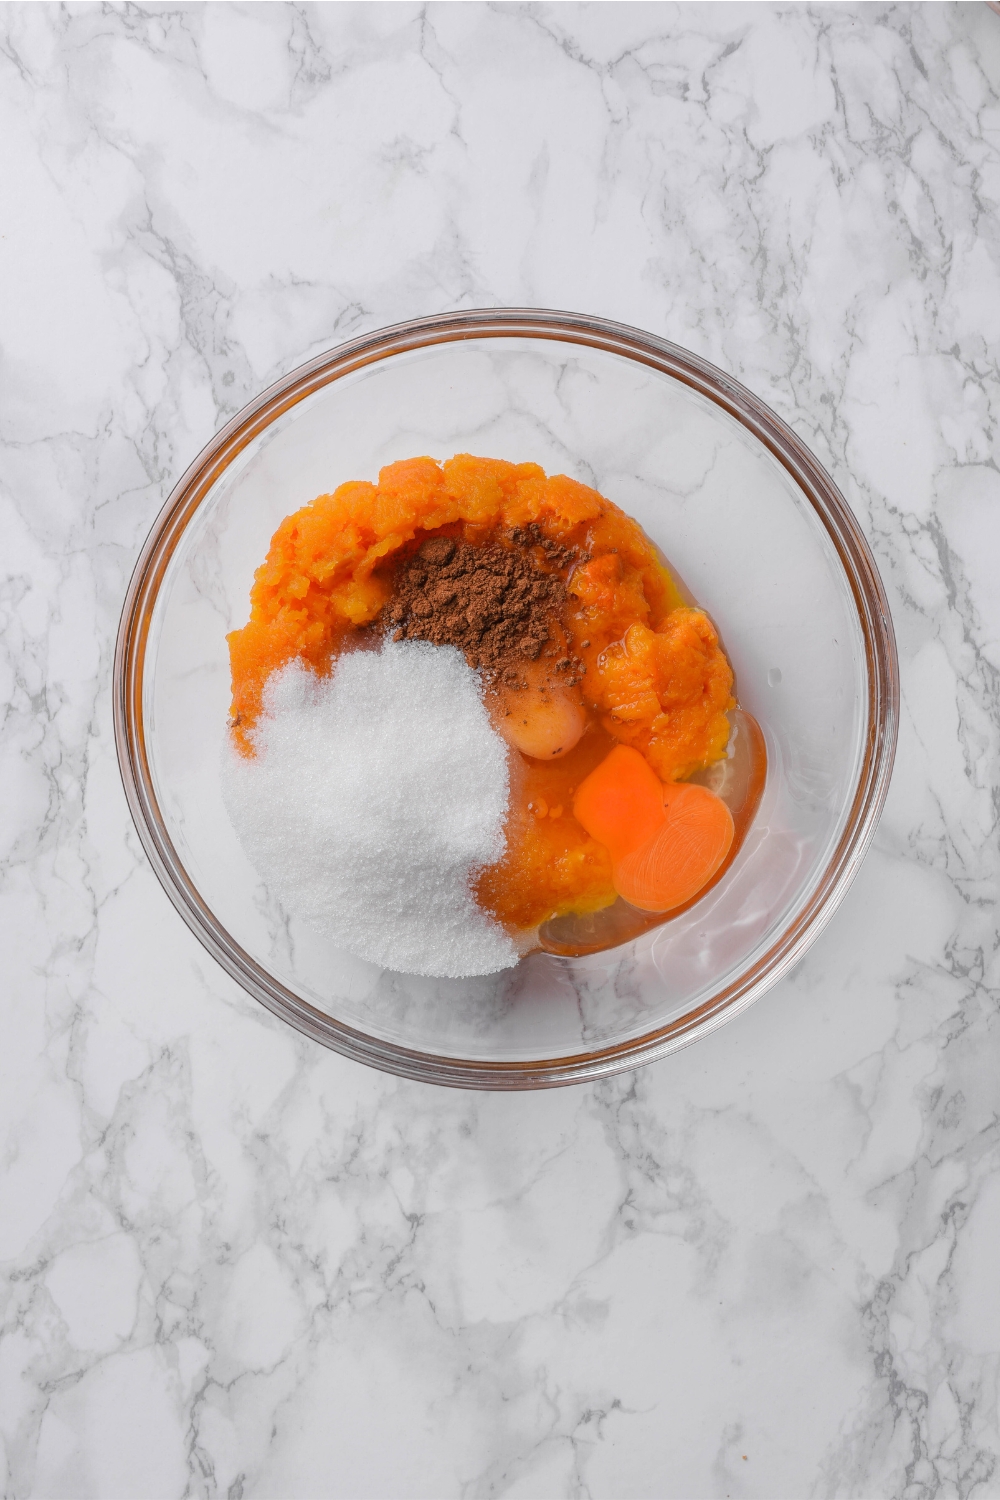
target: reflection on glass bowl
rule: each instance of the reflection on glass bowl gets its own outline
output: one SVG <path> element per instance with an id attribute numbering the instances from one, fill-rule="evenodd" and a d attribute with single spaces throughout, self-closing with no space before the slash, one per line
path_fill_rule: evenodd
<path id="1" fill-rule="evenodd" d="M 198 456 L 171 494 L 138 561 L 123 613 L 115 664 L 116 739 L 127 795 L 144 847 L 170 898 L 207 949 L 257 1000 L 313 1038 L 362 1062 L 427 1081 L 487 1088 L 540 1087 L 604 1075 L 670 1053 L 737 1013 L 786 971 L 829 919 L 870 842 L 889 782 L 898 714 L 897 668 L 891 622 L 875 564 L 847 504 L 804 445 L 758 399 L 707 363 L 651 335 L 578 314 L 509 310 L 452 314 L 406 324 L 351 341 L 292 372 L 239 413 Z M 546 947 L 504 973 L 467 981 L 429 980 L 382 970 L 342 952 L 282 911 L 252 869 L 227 818 L 220 787 L 221 746 L 230 698 L 226 632 L 245 622 L 251 577 L 282 517 L 348 478 L 374 478 L 385 463 L 420 452 L 443 458 L 461 450 L 540 465 L 591 484 L 637 519 L 715 620 L 735 670 L 741 706 L 760 724 L 766 745 L 768 779 L 737 856 L 705 894 L 660 926 L 621 912 L 621 947 L 589 954 L 584 931 L 549 924 Z"/>

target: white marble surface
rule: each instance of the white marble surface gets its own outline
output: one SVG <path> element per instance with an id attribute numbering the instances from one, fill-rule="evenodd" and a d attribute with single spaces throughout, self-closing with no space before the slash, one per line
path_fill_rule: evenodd
<path id="1" fill-rule="evenodd" d="M 0 1489 L 8 1497 L 741 1497 L 1000 1496 L 1000 1040 L 996 915 L 1000 636 L 1000 380 L 1000 18 L 985 6 L 37 6 L 0 8 L 0 505 L 3 511 L 0 1062 Z M 109 721 L 112 644 L 124 588 L 140 543 L 173 479 L 221 422 L 274 376 L 350 333 L 439 309 L 500 303 L 564 306 L 636 322 L 712 358 L 770 401 L 827 463 L 867 528 L 894 605 L 905 703 L 896 777 L 874 851 L 840 913 L 797 971 L 736 1022 L 670 1061 L 604 1084 L 532 1096 L 467 1095 L 398 1082 L 327 1055 L 281 1026 L 227 980 L 182 927 L 143 860 L 121 793 Z"/>

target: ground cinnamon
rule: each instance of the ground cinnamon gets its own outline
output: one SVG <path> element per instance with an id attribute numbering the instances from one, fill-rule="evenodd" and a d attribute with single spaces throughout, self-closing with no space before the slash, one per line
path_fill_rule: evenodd
<path id="1" fill-rule="evenodd" d="M 454 645 L 463 651 L 470 666 L 510 687 L 522 686 L 523 667 L 543 654 L 552 659 L 552 669 L 569 685 L 576 685 L 586 668 L 568 649 L 559 619 L 568 599 L 565 576 L 579 558 L 578 553 L 543 537 L 537 525 L 516 529 L 484 545 L 473 545 L 445 536 L 429 537 L 397 571 L 393 596 L 384 613 L 395 640 L 420 639 L 439 645 Z"/>

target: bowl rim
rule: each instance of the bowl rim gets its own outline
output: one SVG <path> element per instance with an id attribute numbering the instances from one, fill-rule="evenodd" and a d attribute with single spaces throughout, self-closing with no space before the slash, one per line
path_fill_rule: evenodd
<path id="1" fill-rule="evenodd" d="M 829 475 L 791 428 L 751 391 L 707 361 L 654 334 L 604 318 L 564 311 L 512 307 L 455 311 L 394 324 L 342 342 L 291 370 L 243 407 L 209 441 L 178 480 L 156 518 L 137 561 L 126 594 L 117 637 L 113 673 L 114 728 L 118 760 L 129 809 L 150 865 L 177 911 L 208 952 L 255 1000 L 314 1041 L 357 1061 L 400 1076 L 441 1085 L 498 1090 L 552 1087 L 604 1077 L 666 1056 L 716 1029 L 746 1008 L 792 967 L 824 928 L 845 895 L 872 840 L 888 789 L 898 732 L 899 678 L 895 638 L 886 595 L 872 552 L 851 509 Z M 203 901 L 171 842 L 153 787 L 142 708 L 145 655 L 159 587 L 188 523 L 222 472 L 261 431 L 314 392 L 359 368 L 407 351 L 463 340 L 516 337 L 580 344 L 650 366 L 705 396 L 751 433 L 787 471 L 813 507 L 832 542 L 850 585 L 863 635 L 868 692 L 867 734 L 856 790 L 843 832 L 807 904 L 750 968 L 692 1011 L 639 1037 L 593 1051 L 549 1059 L 495 1062 L 438 1056 L 373 1037 L 318 1010 L 272 976 L 234 940 Z"/>

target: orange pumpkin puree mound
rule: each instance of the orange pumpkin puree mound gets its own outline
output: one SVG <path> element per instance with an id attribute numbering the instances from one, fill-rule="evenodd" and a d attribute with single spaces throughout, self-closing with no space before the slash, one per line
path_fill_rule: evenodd
<path id="1" fill-rule="evenodd" d="M 510 927 L 530 929 L 556 914 L 596 911 L 616 900 L 609 856 L 571 814 L 575 789 L 619 741 L 640 751 L 664 783 L 686 777 L 726 754 L 734 677 L 710 619 L 687 604 L 640 526 L 600 493 L 564 475 L 547 476 L 540 467 L 460 454 L 442 464 L 423 456 L 383 467 L 377 484 L 350 481 L 287 517 L 275 532 L 266 560 L 254 577 L 249 623 L 230 635 L 233 739 L 242 754 L 253 755 L 249 733 L 261 712 L 264 687 L 270 674 L 296 657 L 326 674 L 350 633 L 375 621 L 393 593 L 395 567 L 430 534 L 440 533 L 476 546 L 535 522 L 542 537 L 581 554 L 566 581 L 569 601 L 561 622 L 569 645 L 586 668 L 576 689 L 590 722 L 578 745 L 558 759 L 542 762 L 512 751 L 512 791 L 505 858 L 482 872 L 476 892 L 482 904 Z"/>

